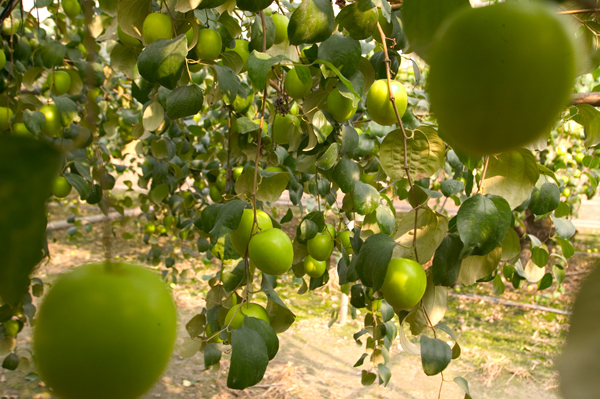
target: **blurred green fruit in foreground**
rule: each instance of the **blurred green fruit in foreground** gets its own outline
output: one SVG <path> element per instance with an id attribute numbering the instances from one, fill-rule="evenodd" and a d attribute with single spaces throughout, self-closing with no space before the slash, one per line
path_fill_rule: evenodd
<path id="1" fill-rule="evenodd" d="M 9 130 L 8 129 L 10 125 L 10 119 L 14 116 L 14 112 L 9 108 L 0 106 L 0 131 L 7 130 Z"/>
<path id="2" fill-rule="evenodd" d="M 39 310 L 33 338 L 34 359 L 41 378 L 54 394 L 62 399 L 136 399 L 153 386 L 164 370 L 171 356 L 177 333 L 177 312 L 169 290 L 158 274 L 146 268 L 122 263 L 85 265 L 60 276 L 46 295 Z"/>
<path id="3" fill-rule="evenodd" d="M 576 74 L 575 49 L 570 34 L 556 14 L 556 10 L 537 3 L 510 2 L 475 8 L 466 8 L 453 15 L 438 31 L 430 52 L 429 92 L 432 111 L 439 121 L 440 135 L 452 145 L 465 152 L 477 154 L 494 154 L 522 146 L 548 133 L 562 108 L 567 105 Z"/>
<path id="4" fill-rule="evenodd" d="M 45 124 L 42 129 L 42 133 L 48 136 L 52 137 L 57 136 L 61 129 L 62 129 L 62 125 L 60 119 L 59 111 L 56 105 L 52 104 L 48 104 L 41 107 L 39 111 L 45 116 Z"/>

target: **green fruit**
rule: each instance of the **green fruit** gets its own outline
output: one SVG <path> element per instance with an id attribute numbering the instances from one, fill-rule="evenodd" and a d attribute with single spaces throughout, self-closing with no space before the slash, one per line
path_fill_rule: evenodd
<path id="1" fill-rule="evenodd" d="M 367 97 L 367 110 L 373 121 L 380 125 L 387 126 L 397 123 L 397 119 L 393 105 L 391 101 L 386 79 L 382 79 L 376 81 L 369 89 Z M 403 116 L 407 108 L 407 94 L 403 85 L 397 81 L 392 81 L 391 85 L 400 118 Z"/>
<path id="2" fill-rule="evenodd" d="M 335 227 L 331 224 L 326 222 L 325 227 L 322 232 L 325 234 L 327 234 L 333 239 L 335 239 L 336 235 Z"/>
<path id="3" fill-rule="evenodd" d="M 294 117 L 290 114 L 285 115 L 277 114 L 274 121 L 273 126 L 273 141 L 278 144 L 289 144 L 288 133 L 289 129 L 292 124 Z"/>
<path id="4" fill-rule="evenodd" d="M 64 198 L 68 196 L 71 191 L 72 187 L 65 177 L 59 176 L 54 180 L 52 188 L 52 192 L 55 197 L 60 198 Z"/>
<path id="5" fill-rule="evenodd" d="M 245 303 L 241 305 L 236 305 L 231 308 L 228 312 L 225 318 L 225 325 L 229 325 L 230 329 L 233 330 L 242 327 L 245 315 L 246 316 L 260 319 L 270 324 L 270 320 L 267 311 L 260 305 L 253 303 Z"/>
<path id="6" fill-rule="evenodd" d="M 393 258 L 388 265 L 387 270 L 381 290 L 386 301 L 397 311 L 410 309 L 420 301 L 425 291 L 427 284 L 427 276 L 422 266 L 418 263 L 412 260 L 401 258 Z"/>
<path id="7" fill-rule="evenodd" d="M 60 70 L 52 73 L 49 77 L 49 85 L 51 86 L 53 94 L 58 96 L 67 93 L 71 88 L 72 81 L 69 73 L 65 71 Z"/>
<path id="8" fill-rule="evenodd" d="M 144 233 L 150 235 L 154 234 L 156 231 L 156 227 L 154 223 L 146 223 L 144 227 Z"/>
<path id="9" fill-rule="evenodd" d="M 287 28 L 289 23 L 289 19 L 285 15 L 277 14 L 273 14 L 271 17 L 275 25 L 275 37 L 274 44 L 279 44 L 283 42 L 288 39 L 287 32 Z"/>
<path id="10" fill-rule="evenodd" d="M 339 237 L 341 245 L 342 245 L 347 255 L 353 254 L 353 251 L 350 240 L 350 231 L 346 230 L 339 233 L 338 237 Z"/>
<path id="11" fill-rule="evenodd" d="M 119 40 L 124 46 L 134 47 L 138 47 L 142 45 L 141 41 L 127 34 L 118 26 L 117 28 L 117 32 Z"/>
<path id="12" fill-rule="evenodd" d="M 335 19 L 332 5 L 329 0 L 303 0 L 298 8 L 291 15 L 288 27 L 288 37 L 291 45 L 310 44 L 321 42 L 330 37 L 334 30 L 335 26 Z"/>
<path id="13" fill-rule="evenodd" d="M 46 295 L 37 314 L 33 338 L 34 359 L 41 378 L 57 397 L 67 399 L 129 399 L 139 397 L 154 385 L 164 370 L 171 356 L 177 334 L 177 312 L 169 290 L 158 274 L 146 268 L 120 263 L 108 264 L 94 264 L 82 266 L 69 273 L 61 275 Z"/>
<path id="14" fill-rule="evenodd" d="M 328 259 L 331 255 L 334 246 L 334 242 L 332 238 L 329 234 L 325 233 L 317 233 L 312 239 L 308 240 L 307 245 L 308 252 L 315 260 L 320 261 L 324 261 Z"/>
<path id="15" fill-rule="evenodd" d="M 242 114 L 246 114 L 254 102 L 254 93 L 252 90 L 248 90 L 248 94 L 246 97 L 242 97 L 237 93 L 235 99 L 231 105 L 233 109 L 236 113 Z"/>
<path id="16" fill-rule="evenodd" d="M 350 119 L 356 112 L 358 104 L 358 101 L 356 101 L 352 98 L 348 98 L 344 96 L 340 93 L 339 89 L 335 88 L 330 93 L 327 98 L 327 109 L 336 121 L 341 123 L 346 121 Z"/>
<path id="17" fill-rule="evenodd" d="M 211 330 L 209 325 L 207 324 L 205 330 L 207 339 L 208 338 L 212 336 L 213 336 L 210 340 L 207 342 L 212 343 L 221 343 L 222 341 L 222 339 L 220 339 L 218 334 L 214 336 L 212 331 Z"/>
<path id="18" fill-rule="evenodd" d="M 62 128 L 59 111 L 55 104 L 48 104 L 41 107 L 39 111 L 44 114 L 45 118 L 45 124 L 42 130 L 42 134 L 49 136 L 54 137 L 58 136 Z"/>
<path id="19" fill-rule="evenodd" d="M 248 246 L 248 253 L 251 260 L 258 269 L 267 274 L 276 276 L 281 275 L 286 273 L 292 265 L 293 257 L 293 247 L 292 242 L 287 234 L 280 229 L 274 228 L 253 236 Z"/>
<path id="20" fill-rule="evenodd" d="M 239 72 L 242 73 L 247 71 L 247 63 L 249 56 L 249 41 L 236 39 L 235 42 L 235 46 L 233 49 L 227 48 L 226 51 L 231 51 L 235 52 L 242 58 L 243 64 L 242 70 Z"/>
<path id="21" fill-rule="evenodd" d="M 216 30 L 208 29 L 201 29 L 198 34 L 198 42 L 195 48 L 199 59 L 213 60 L 219 57 L 221 52 L 222 44 L 222 40 L 220 34 Z"/>
<path id="22" fill-rule="evenodd" d="M 14 115 L 12 109 L 5 107 L 1 107 L 0 105 L 0 131 L 8 130 L 10 125 L 10 120 Z"/>
<path id="23" fill-rule="evenodd" d="M 12 131 L 13 135 L 20 136 L 27 136 L 31 134 L 24 123 L 20 122 L 12 124 Z"/>
<path id="24" fill-rule="evenodd" d="M 233 179 L 236 180 L 240 177 L 243 172 L 243 169 L 245 169 L 241 166 L 237 167 L 236 166 L 233 170 Z"/>
<path id="25" fill-rule="evenodd" d="M 75 19 L 81 12 L 82 11 L 81 6 L 78 0 L 61 0 L 61 4 L 66 15 L 71 19 Z"/>
<path id="26" fill-rule="evenodd" d="M 441 26 L 430 49 L 429 95 L 432 110 L 439 121 L 440 133 L 449 143 L 465 152 L 476 154 L 494 154 L 520 147 L 541 137 L 549 132 L 559 113 L 568 103 L 576 72 L 575 51 L 571 36 L 554 10 L 537 3 L 506 2 L 483 7 L 462 9 Z"/>
<path id="27" fill-rule="evenodd" d="M 16 11 L 12 16 L 7 18 L 3 21 L 1 31 L 3 35 L 8 36 L 14 35 L 18 32 L 21 25 L 21 16 L 20 12 Z"/>
<path id="28" fill-rule="evenodd" d="M 6 64 L 7 58 L 6 60 L 6 56 L 4 50 L 0 50 L 0 69 L 3 69 Z"/>
<path id="29" fill-rule="evenodd" d="M 304 270 L 309 277 L 317 278 L 321 277 L 325 272 L 327 266 L 325 261 L 319 261 L 313 258 L 312 256 L 308 255 L 304 261 Z"/>
<path id="30" fill-rule="evenodd" d="M 252 209 L 244 209 L 239 225 L 230 235 L 230 239 L 233 247 L 241 256 L 245 256 L 252 230 L 252 236 L 261 232 L 265 232 L 273 228 L 272 221 L 268 214 L 261 210 L 256 210 L 257 220 L 257 225 L 252 229 L 254 221 L 254 214 Z"/>
<path id="31" fill-rule="evenodd" d="M 209 195 L 212 201 L 216 203 L 219 203 L 223 201 L 223 193 L 221 189 L 215 185 L 212 185 L 209 190 Z"/>
<path id="32" fill-rule="evenodd" d="M 285 76 L 284 85 L 285 92 L 294 99 L 298 100 L 303 98 L 307 96 L 310 92 L 312 88 L 312 80 L 305 84 L 298 77 L 296 69 L 294 68 L 289 71 Z"/>
<path id="33" fill-rule="evenodd" d="M 20 323 L 16 320 L 12 320 L 12 319 L 3 323 L 4 329 L 4 335 L 7 336 L 15 336 L 19 333 L 20 327 Z"/>
<path id="34" fill-rule="evenodd" d="M 144 20 L 142 28 L 142 33 L 145 43 L 149 44 L 159 39 L 173 39 L 173 27 L 170 17 L 161 13 L 156 12 L 154 13 L 150 13 Z"/>
<path id="35" fill-rule="evenodd" d="M 236 4 L 238 8 L 245 11 L 258 12 L 270 6 L 273 0 L 236 0 Z"/>
<path id="36" fill-rule="evenodd" d="M 347 193 L 353 190 L 355 183 L 359 181 L 360 177 L 360 168 L 356 163 L 345 156 L 343 156 L 338 162 L 333 169 L 332 174 L 333 181 L 339 186 L 343 193 Z"/>
<path id="37" fill-rule="evenodd" d="M 379 19 L 378 9 L 373 3 L 367 0 L 368 1 L 358 1 L 348 5 L 341 10 L 336 19 L 344 29 L 348 31 L 351 37 L 357 40 L 362 40 L 367 38 L 372 35 L 374 36 L 379 36 L 377 29 L 377 23 Z"/>

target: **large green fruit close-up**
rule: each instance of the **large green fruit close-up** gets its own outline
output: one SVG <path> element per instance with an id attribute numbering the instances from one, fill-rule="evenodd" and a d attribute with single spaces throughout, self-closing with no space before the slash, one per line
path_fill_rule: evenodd
<path id="1" fill-rule="evenodd" d="M 74 19 L 81 13 L 82 9 L 80 4 L 78 0 L 61 0 L 61 4 L 65 13 L 70 19 Z"/>
<path id="2" fill-rule="evenodd" d="M 369 89 L 367 97 L 367 110 L 372 119 L 380 125 L 388 126 L 397 123 L 397 118 L 390 96 L 386 79 L 382 79 L 376 81 Z M 394 94 L 396 106 L 400 117 L 403 116 L 407 108 L 407 94 L 403 85 L 397 81 L 391 81 L 392 94 Z"/>
<path id="3" fill-rule="evenodd" d="M 267 274 L 277 276 L 286 273 L 292 265 L 293 259 L 293 247 L 292 242 L 288 235 L 280 229 L 273 228 L 261 233 L 253 236 L 248 246 L 248 254 L 250 259 L 258 269 Z"/>
<path id="4" fill-rule="evenodd" d="M 48 104 L 41 107 L 39 111 L 45 116 L 45 124 L 42 129 L 42 133 L 48 136 L 54 137 L 59 135 L 62 128 L 59 111 L 56 105 L 52 104 Z"/>
<path id="5" fill-rule="evenodd" d="M 327 109 L 336 121 L 341 123 L 346 121 L 350 119 L 356 112 L 358 104 L 358 101 L 354 101 L 354 98 L 349 98 L 341 94 L 340 90 L 338 88 L 334 88 L 330 93 L 327 98 Z"/>
<path id="6" fill-rule="evenodd" d="M 254 303 L 249 303 L 245 303 L 240 305 L 234 305 L 227 313 L 225 319 L 225 325 L 229 325 L 232 330 L 242 327 L 245 316 L 257 318 L 262 320 L 270 324 L 270 320 L 267 312 L 264 307 L 258 304 Z"/>
<path id="7" fill-rule="evenodd" d="M 334 246 L 334 242 L 331 236 L 327 233 L 317 233 L 312 239 L 308 240 L 307 244 L 307 248 L 309 253 L 315 260 L 320 261 L 324 261 L 328 259 L 331 255 Z"/>
<path id="8" fill-rule="evenodd" d="M 8 130 L 10 125 L 10 119 L 14 116 L 14 112 L 9 108 L 0 106 L 0 131 Z"/>
<path id="9" fill-rule="evenodd" d="M 149 44 L 159 39 L 173 39 L 173 26 L 169 15 L 156 12 L 148 15 L 143 22 L 142 33 L 145 43 Z"/>
<path id="10" fill-rule="evenodd" d="M 41 378 L 54 394 L 62 399 L 128 399 L 137 398 L 152 387 L 164 370 L 171 356 L 177 334 L 177 312 L 169 290 L 158 274 L 146 268 L 122 263 L 85 265 L 60 276 L 46 295 L 37 314 L 33 338 L 34 359 Z"/>
<path id="11" fill-rule="evenodd" d="M 307 255 L 304 261 L 304 270 L 308 276 L 315 278 L 321 277 L 325 272 L 327 266 L 326 261 L 318 261 L 311 256 Z"/>
<path id="12" fill-rule="evenodd" d="M 312 81 L 306 82 L 308 83 L 303 83 L 298 76 L 295 68 L 286 73 L 284 84 L 284 88 L 286 93 L 295 100 L 302 99 L 310 93 L 312 86 Z"/>
<path id="13" fill-rule="evenodd" d="M 427 278 L 423 267 L 418 263 L 412 260 L 401 258 L 394 258 L 389 262 L 383 285 L 381 288 L 385 300 L 397 311 L 410 309 L 420 301 L 424 294 L 427 284 Z"/>
<path id="14" fill-rule="evenodd" d="M 52 193 L 55 197 L 60 198 L 65 198 L 71 191 L 72 187 L 65 177 L 59 175 L 54 181 L 52 187 Z"/>
<path id="15" fill-rule="evenodd" d="M 244 209 L 240 222 L 236 230 L 233 231 L 230 235 L 231 242 L 234 248 L 241 256 L 245 255 L 247 247 L 251 237 L 251 231 L 255 234 L 268 231 L 273 228 L 272 221 L 268 214 L 261 210 L 257 210 L 256 214 L 257 218 L 257 226 L 252 230 L 254 219 L 254 214 L 252 209 Z"/>
<path id="16" fill-rule="evenodd" d="M 60 70 L 54 72 L 50 74 L 48 80 L 52 90 L 52 94 L 59 96 L 68 92 L 71 88 L 72 81 L 69 73 L 65 71 Z"/>
<path id="17" fill-rule="evenodd" d="M 222 44 L 222 40 L 220 34 L 216 30 L 208 29 L 201 29 L 198 34 L 198 42 L 196 46 L 196 53 L 199 59 L 203 59 L 212 60 L 218 58 L 221 52 Z"/>
<path id="18" fill-rule="evenodd" d="M 428 90 L 432 110 L 438 118 L 440 135 L 452 145 L 465 152 L 476 154 L 493 154 L 523 146 L 549 133 L 551 126 L 558 117 L 559 113 L 567 104 L 576 73 L 575 50 L 570 34 L 552 8 L 535 3 L 510 2 L 459 11 L 440 27 L 430 51 L 430 69 Z"/>

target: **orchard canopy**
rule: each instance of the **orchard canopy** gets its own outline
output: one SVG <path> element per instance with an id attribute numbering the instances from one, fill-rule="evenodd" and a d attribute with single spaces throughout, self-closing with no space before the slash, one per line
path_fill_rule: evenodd
<path id="1" fill-rule="evenodd" d="M 353 337 L 365 350 L 354 366 L 362 371 L 362 383 L 387 385 L 392 376 L 387 364 L 398 341 L 406 353 L 420 357 L 425 375 L 440 375 L 461 352 L 459 335 L 444 324 L 449 292 L 455 287 L 489 283 L 497 296 L 509 285 L 537 284 L 539 291 L 561 286 L 572 254 L 573 218 L 582 199 L 595 196 L 600 176 L 600 100 L 599 11 L 595 0 L 482 2 L 463 0 L 305 0 L 292 2 L 276 0 L 37 0 L 33 3 L 3 0 L 0 16 L 0 335 L 4 368 L 14 370 L 21 360 L 14 351 L 17 334 L 24 328 L 35 328 L 33 358 L 43 381 L 60 398 L 137 398 L 150 388 L 162 372 L 174 346 L 174 311 L 159 281 L 130 265 L 116 263 L 111 255 L 114 241 L 133 239 L 129 232 L 117 238 L 108 219 L 104 224 L 105 263 L 70 273 L 43 294 L 44 282 L 30 275 L 47 256 L 46 204 L 77 196 L 76 206 L 96 205 L 104 214 L 132 215 L 148 249 L 146 260 L 167 282 L 176 282 L 189 272 L 178 265 L 191 260 L 195 271 L 213 265 L 204 306 L 187 324 L 181 356 L 204 356 L 205 367 L 217 367 L 223 355 L 231 358 L 227 386 L 239 390 L 258 384 L 279 348 L 278 334 L 290 328 L 296 317 L 278 293 L 278 286 L 294 286 L 300 296 L 335 279 L 365 322 Z M 590 336 L 586 320 L 600 318 L 597 275 L 585 286 L 576 305 L 570 337 L 558 364 L 565 398 L 596 398 L 597 378 L 586 375 L 599 369 L 597 327 Z M 151 353 L 133 349 L 126 359 L 139 365 L 131 376 L 120 366 L 121 347 L 101 332 L 93 339 L 84 332 L 97 328 L 93 319 L 79 317 L 88 299 L 96 314 L 113 317 L 114 329 L 128 332 L 129 344 L 153 341 Z M 80 361 L 76 347 L 100 358 L 95 365 Z M 86 295 L 91 292 L 111 297 L 103 307 Z M 135 310 L 135 324 L 122 312 L 108 312 L 106 307 Z M 72 225 L 68 236 L 86 234 L 85 229 Z M 545 221 L 546 231 L 533 231 L 532 222 Z M 471 397 L 466 379 L 453 380 Z M 159 308 L 149 309 L 155 294 L 162 297 Z M 46 296 L 38 310 L 32 297 Z M 96 373 L 99 364 L 111 365 Z"/>

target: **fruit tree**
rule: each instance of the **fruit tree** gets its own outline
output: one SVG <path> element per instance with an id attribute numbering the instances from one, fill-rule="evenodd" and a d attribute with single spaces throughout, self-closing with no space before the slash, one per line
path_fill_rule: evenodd
<path id="1" fill-rule="evenodd" d="M 189 259 L 195 271 L 213 264 L 204 306 L 186 325 L 183 357 L 202 353 L 207 369 L 231 353 L 227 387 L 241 390 L 259 383 L 279 347 L 278 334 L 293 326 L 295 315 L 277 293 L 278 285 L 296 286 L 299 296 L 335 281 L 354 309 L 361 309 L 362 327 L 353 337 L 365 350 L 354 366 L 362 369 L 362 383 L 387 385 L 392 376 L 387 364 L 398 340 L 405 352 L 420 357 L 426 375 L 441 375 L 460 354 L 460 335 L 443 324 L 449 291 L 460 285 L 490 284 L 499 296 L 507 284 L 560 290 L 573 249 L 574 218 L 582 198 L 595 196 L 600 176 L 600 58 L 598 9 L 594 0 L 485 2 L 462 0 L 295 0 L 37 0 L 31 9 L 14 0 L 3 0 L 0 16 L 0 339 L 6 352 L 2 367 L 15 370 L 21 360 L 14 350 L 18 332 L 34 325 L 33 359 L 44 382 L 59 398 L 139 397 L 158 379 L 172 351 L 176 328 L 175 308 L 163 283 L 147 269 L 115 262 L 110 249 L 116 238 L 110 222 L 104 222 L 105 263 L 83 266 L 61 278 L 43 296 L 45 282 L 30 276 L 47 255 L 46 204 L 68 201 L 96 206 L 106 215 L 139 207 L 140 215 L 132 221 L 149 249 L 146 262 L 174 284 L 187 274 L 178 264 Z M 573 372 L 582 322 L 576 322 L 560 371 Z M 532 219 L 552 225 L 542 237 L 530 228 Z M 582 398 L 572 383 L 562 382 L 566 398 Z M 94 316 L 110 318 L 115 324 L 93 325 Z M 470 396 L 467 381 L 458 376 L 454 381 Z M 69 237 L 87 233 L 78 226 L 71 227 Z M 575 314 L 590 304 L 583 294 Z M 43 297 L 38 313 L 32 297 Z"/>

